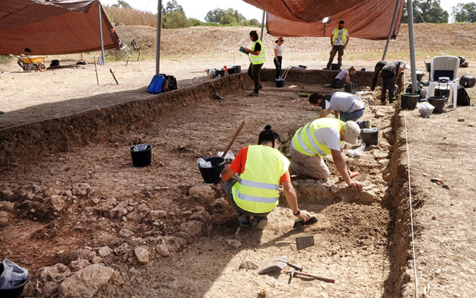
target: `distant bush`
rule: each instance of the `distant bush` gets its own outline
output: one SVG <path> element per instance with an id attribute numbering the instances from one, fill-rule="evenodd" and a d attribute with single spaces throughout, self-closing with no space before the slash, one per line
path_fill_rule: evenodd
<path id="1" fill-rule="evenodd" d="M 168 29 L 184 28 L 192 26 L 192 21 L 188 19 L 187 18 L 184 12 L 182 11 L 177 10 L 166 14 L 162 17 L 162 24 L 163 28 Z"/>
<path id="2" fill-rule="evenodd" d="M 105 5 L 104 9 L 112 23 L 122 23 L 125 25 L 141 25 L 153 27 L 157 27 L 157 15 L 149 12 L 146 12 L 134 9 L 126 8 L 122 8 Z"/>
<path id="3" fill-rule="evenodd" d="M 2 56 L 4 55 L 0 56 L 0 64 L 7 64 L 11 61 L 11 57 L 7 56 Z"/>

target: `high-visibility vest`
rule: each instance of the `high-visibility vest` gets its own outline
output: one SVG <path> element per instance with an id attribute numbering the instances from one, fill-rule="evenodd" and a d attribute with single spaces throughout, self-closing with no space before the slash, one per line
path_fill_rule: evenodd
<path id="1" fill-rule="evenodd" d="M 337 119 L 327 118 L 319 118 L 309 123 L 298 129 L 293 137 L 292 142 L 292 146 L 299 152 L 305 155 L 310 156 L 320 155 L 321 157 L 331 153 L 331 150 L 325 145 L 321 144 L 315 139 L 314 132 L 319 129 L 324 128 L 336 128 L 339 132 L 344 124 L 344 122 Z M 342 147 L 344 141 L 340 141 L 340 146 Z"/>
<path id="2" fill-rule="evenodd" d="M 342 36 L 342 40 L 345 46 L 346 43 L 347 37 L 347 29 L 346 30 L 344 27 Z M 339 28 L 336 28 L 334 31 L 333 42 L 335 45 L 335 43 L 337 39 Z"/>
<path id="3" fill-rule="evenodd" d="M 253 45 L 251 51 L 255 51 L 255 47 L 258 42 L 261 46 L 261 50 L 259 54 L 258 55 L 254 55 L 250 53 L 250 60 L 252 64 L 263 64 L 265 61 L 265 56 L 264 47 L 261 41 L 258 39 Z"/>
<path id="4" fill-rule="evenodd" d="M 274 209 L 279 203 L 279 182 L 281 177 L 288 169 L 290 163 L 288 159 L 277 150 L 268 146 L 262 145 L 249 145 L 244 170 L 240 177 L 239 181 L 232 187 L 233 198 L 237 206 L 246 211 L 257 214 L 264 213 L 268 213 Z"/>

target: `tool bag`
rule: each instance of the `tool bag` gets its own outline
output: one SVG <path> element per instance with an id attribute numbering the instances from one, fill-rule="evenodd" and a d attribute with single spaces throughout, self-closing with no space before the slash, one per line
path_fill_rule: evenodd
<path id="1" fill-rule="evenodd" d="M 172 75 L 161 74 L 165 77 L 165 79 L 162 88 L 162 92 L 170 91 L 178 89 L 177 88 L 177 82 L 176 78 Z"/>
<path id="2" fill-rule="evenodd" d="M 463 86 L 458 86 L 457 93 L 457 106 L 469 106 L 470 104 L 470 98 L 466 90 Z"/>
<path id="3" fill-rule="evenodd" d="M 421 82 L 417 82 L 415 93 L 415 94 L 419 94 L 419 99 L 422 99 L 427 97 L 427 92 L 425 88 L 424 88 L 422 83 Z M 411 94 L 412 92 L 412 84 L 410 83 L 407 88 L 405 92 Z"/>
<path id="4" fill-rule="evenodd" d="M 162 74 L 158 74 L 160 75 L 154 75 L 153 80 L 152 78 L 151 82 L 148 87 L 148 92 L 153 94 L 157 94 L 163 91 L 162 90 L 162 89 L 165 78 Z"/>

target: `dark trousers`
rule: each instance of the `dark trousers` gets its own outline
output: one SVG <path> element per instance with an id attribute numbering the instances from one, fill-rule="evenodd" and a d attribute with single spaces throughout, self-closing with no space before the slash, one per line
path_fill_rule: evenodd
<path id="1" fill-rule="evenodd" d="M 344 81 L 343 81 L 339 79 L 334 79 L 333 84 L 333 86 L 331 87 L 336 88 L 343 88 L 344 86 Z"/>
<path id="2" fill-rule="evenodd" d="M 254 91 L 255 93 L 259 93 L 260 85 L 260 71 L 263 65 L 264 64 L 253 64 L 251 63 L 248 70 L 248 76 L 254 81 L 255 85 Z"/>
<path id="3" fill-rule="evenodd" d="M 282 56 L 277 56 L 278 61 L 275 60 L 277 59 L 273 59 L 274 65 L 275 63 L 276 70 L 275 79 L 278 79 L 280 76 L 281 71 L 282 67 Z"/>
<path id="4" fill-rule="evenodd" d="M 395 90 L 396 76 L 394 73 L 390 72 L 383 71 L 381 75 L 383 80 L 383 84 L 381 96 L 381 101 L 383 104 L 386 100 L 386 92 L 388 88 L 388 92 L 389 102 L 392 103 L 395 101 Z"/>
<path id="5" fill-rule="evenodd" d="M 387 63 L 386 61 L 380 61 L 375 65 L 374 70 L 374 75 L 372 79 L 372 81 L 371 90 L 375 90 L 375 88 L 377 84 L 379 74 L 381 70 Z"/>
<path id="6" fill-rule="evenodd" d="M 340 69 L 342 65 L 342 57 L 344 54 L 344 46 L 340 46 L 334 45 L 330 53 L 330 57 L 327 65 L 327 69 L 331 69 L 332 63 L 337 52 L 338 54 L 338 69 Z"/>

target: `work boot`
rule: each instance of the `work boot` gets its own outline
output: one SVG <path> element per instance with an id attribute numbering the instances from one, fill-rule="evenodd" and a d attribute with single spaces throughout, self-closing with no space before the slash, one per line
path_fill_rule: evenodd
<path id="1" fill-rule="evenodd" d="M 251 221 L 251 228 L 255 230 L 263 230 L 266 226 L 268 222 L 268 220 L 266 216 L 262 217 L 254 217 Z"/>
<path id="2" fill-rule="evenodd" d="M 238 218 L 241 228 L 242 227 L 250 226 L 250 216 L 246 215 L 240 215 Z"/>
<path id="3" fill-rule="evenodd" d="M 258 97 L 259 95 L 259 93 L 253 92 L 248 95 L 250 97 Z"/>
<path id="4" fill-rule="evenodd" d="M 260 83 L 259 88 L 260 90 L 264 88 L 263 87 Z"/>

